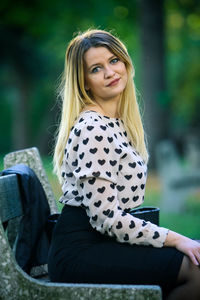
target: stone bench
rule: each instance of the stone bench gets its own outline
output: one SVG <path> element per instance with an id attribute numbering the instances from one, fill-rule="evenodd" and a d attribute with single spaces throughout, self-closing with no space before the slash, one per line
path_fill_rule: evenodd
<path id="1" fill-rule="evenodd" d="M 0 214 L 1 219 L 0 226 L 0 299 L 19 300 L 35 299 L 40 300 L 46 299 L 71 300 L 113 300 L 117 299 L 130 300 L 130 299 L 143 300 L 151 299 L 152 300 L 162 299 L 161 290 L 159 286 L 143 285 L 129 285 L 95 284 L 78 284 L 68 283 L 64 284 L 58 283 L 52 283 L 47 280 L 49 279 L 35 279 L 28 275 L 20 268 L 15 259 L 14 253 L 11 245 L 8 241 L 8 237 L 4 229 L 3 224 L 5 220 L 3 210 L 0 208 Z M 26 164 L 34 170 L 41 182 L 46 193 L 52 214 L 58 212 L 58 210 L 53 192 L 47 178 L 38 150 L 35 148 L 31 148 L 11 153 L 5 156 L 4 163 L 4 168 L 7 168 L 19 163 Z M 0 207 L 1 208 L 6 197 L 10 198 L 14 197 L 20 201 L 20 195 L 17 184 L 16 175 L 9 175 L 0 177 Z M 10 218 L 21 216 L 22 210 L 20 205 L 19 209 L 14 211 Z M 11 196 L 7 197 L 9 192 Z M 13 225 L 12 227 L 17 227 Z"/>

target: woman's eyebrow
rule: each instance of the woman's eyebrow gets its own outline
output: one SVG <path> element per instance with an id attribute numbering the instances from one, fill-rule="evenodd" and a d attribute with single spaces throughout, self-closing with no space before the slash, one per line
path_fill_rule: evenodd
<path id="1" fill-rule="evenodd" d="M 97 63 L 99 62 L 95 63 L 88 67 L 88 69 L 90 69 L 95 66 L 99 65 L 102 63 Z M 108 61 L 117 56 L 113 54 L 112 56 L 108 58 Z"/>
<path id="2" fill-rule="evenodd" d="M 89 69 L 93 68 L 95 66 L 99 65 L 101 63 L 97 63 L 93 64 L 87 68 Z"/>

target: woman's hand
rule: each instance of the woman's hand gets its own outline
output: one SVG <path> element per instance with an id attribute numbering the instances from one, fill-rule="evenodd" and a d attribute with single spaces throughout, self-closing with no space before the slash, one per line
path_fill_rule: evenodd
<path id="1" fill-rule="evenodd" d="M 169 231 L 168 235 L 165 242 L 164 246 L 173 247 L 182 252 L 190 258 L 192 262 L 196 265 L 200 265 L 200 243 L 199 243 L 196 241 L 184 236 L 172 231 Z"/>

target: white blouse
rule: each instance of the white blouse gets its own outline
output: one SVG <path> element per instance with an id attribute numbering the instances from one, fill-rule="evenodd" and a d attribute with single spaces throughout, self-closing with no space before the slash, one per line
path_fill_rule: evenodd
<path id="1" fill-rule="evenodd" d="M 61 170 L 64 183 L 62 187 L 63 195 L 60 199 L 60 202 L 72 206 L 80 206 L 85 208 L 91 225 L 98 231 L 102 233 L 116 238 L 117 242 L 142 245 L 151 245 L 155 247 L 162 247 L 169 230 L 137 218 L 128 213 L 129 209 L 137 207 L 142 204 L 144 200 L 145 186 L 147 174 L 147 167 L 128 139 L 127 134 L 123 125 L 123 121 L 117 118 L 111 118 L 101 115 L 94 111 L 84 111 L 79 116 L 71 130 L 65 149 L 65 153 Z"/>

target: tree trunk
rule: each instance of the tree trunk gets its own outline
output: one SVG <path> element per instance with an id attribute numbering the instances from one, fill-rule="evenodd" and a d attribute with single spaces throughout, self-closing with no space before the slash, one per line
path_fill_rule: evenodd
<path id="1" fill-rule="evenodd" d="M 29 147 L 29 138 L 28 134 L 29 130 L 29 124 L 28 120 L 29 116 L 29 108 L 28 110 L 30 98 L 29 96 L 30 92 L 29 80 L 28 82 L 27 78 L 19 71 L 21 70 L 15 70 L 15 74 L 16 78 L 15 83 L 15 91 L 13 107 L 12 133 L 12 150 L 18 150 L 23 149 Z"/>
<path id="2" fill-rule="evenodd" d="M 164 49 L 164 27 L 163 0 L 138 0 L 140 11 L 140 24 L 141 56 L 142 61 L 141 64 L 141 93 L 144 103 L 144 124 L 148 142 L 148 147 L 150 155 L 150 167 L 155 167 L 155 148 L 157 144 L 162 138 L 166 137 L 168 126 L 167 122 L 168 120 L 168 114 L 164 106 L 166 97 L 165 76 L 165 71 L 164 60 L 165 56 Z"/>

